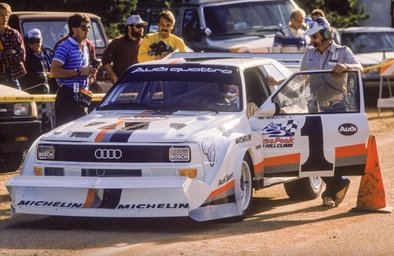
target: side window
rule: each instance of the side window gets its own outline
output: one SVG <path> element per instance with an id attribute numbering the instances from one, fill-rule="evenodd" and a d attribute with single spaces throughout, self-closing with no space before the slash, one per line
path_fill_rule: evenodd
<path id="1" fill-rule="evenodd" d="M 258 69 L 254 68 L 249 68 L 251 69 L 246 69 L 244 73 L 245 81 L 246 94 L 247 102 L 250 103 L 252 102 L 258 106 L 258 107 L 261 106 L 264 101 L 268 98 L 269 94 L 266 87 L 262 74 Z"/>
<path id="2" fill-rule="evenodd" d="M 43 21 L 34 20 L 24 21 L 22 24 L 23 31 L 24 35 L 22 36 L 26 36 L 27 32 L 28 31 L 33 28 L 36 28 L 40 30 L 42 34 L 43 40 L 43 44 L 52 48 L 54 47 L 57 41 L 68 34 L 68 30 L 67 21 L 66 19 L 64 20 L 41 20 Z"/>
<path id="3" fill-rule="evenodd" d="M 197 10 L 195 9 L 186 9 L 184 13 L 183 21 L 182 34 L 183 38 L 185 41 L 194 42 L 198 42 L 202 40 L 202 36 L 200 30 L 200 23 Z"/>
<path id="4" fill-rule="evenodd" d="M 160 7 L 159 9 L 155 8 L 156 9 L 148 8 L 146 9 L 138 9 L 136 12 L 136 14 L 140 15 L 140 16 L 144 21 L 148 22 L 148 26 L 147 27 L 144 31 L 145 34 L 150 33 L 157 32 L 158 30 L 158 17 L 161 11 Z"/>
<path id="5" fill-rule="evenodd" d="M 299 114 L 344 113 L 356 113 L 360 111 L 360 103 L 359 88 L 357 72 L 351 72 L 340 74 L 336 74 L 329 72 L 319 73 L 315 72 L 309 74 L 303 73 L 295 75 L 292 79 L 287 82 L 273 98 L 273 102 L 277 104 L 280 110 L 280 114 Z"/>
<path id="6" fill-rule="evenodd" d="M 96 48 L 103 48 L 106 46 L 105 43 L 104 35 L 103 34 L 100 26 L 98 22 L 94 20 L 91 20 L 91 30 L 88 35 L 88 39 L 93 42 Z"/>

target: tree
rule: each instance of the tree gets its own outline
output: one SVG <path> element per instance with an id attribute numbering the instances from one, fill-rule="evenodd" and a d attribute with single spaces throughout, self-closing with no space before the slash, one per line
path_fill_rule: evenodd
<path id="1" fill-rule="evenodd" d="M 107 35 L 111 38 L 118 35 L 122 29 L 123 26 L 126 19 L 136 8 L 137 0 L 65 0 L 16 0 L 12 1 L 4 1 L 9 3 L 14 11 L 61 11 L 84 12 L 88 12 L 93 13 L 101 17 L 103 23 L 106 29 Z"/>
<path id="2" fill-rule="evenodd" d="M 297 4 L 302 8 L 309 14 L 313 9 L 318 8 L 322 9 L 325 13 L 327 18 L 333 27 L 338 27 L 343 28 L 353 26 L 360 26 L 359 21 L 367 19 L 369 16 L 365 11 L 365 6 L 358 6 L 358 0 L 316 0 L 304 1 L 296 0 Z"/>

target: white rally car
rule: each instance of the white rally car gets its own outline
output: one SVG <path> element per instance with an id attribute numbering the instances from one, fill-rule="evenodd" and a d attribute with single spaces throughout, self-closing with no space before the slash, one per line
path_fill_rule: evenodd
<path id="1" fill-rule="evenodd" d="M 321 179 L 316 177 L 338 174 L 363 175 L 366 158 L 366 142 L 368 134 L 367 118 L 364 111 L 362 83 L 360 72 L 349 72 L 339 78 L 328 71 L 301 72 L 293 74 L 275 60 L 260 58 L 236 58 L 188 60 L 176 58 L 133 65 L 127 72 L 111 89 L 95 110 L 86 116 L 62 126 L 40 137 L 29 150 L 20 175 L 10 179 L 6 184 L 12 199 L 12 210 L 16 213 L 50 215 L 107 217 L 163 217 L 188 216 L 198 221 L 232 217 L 236 220 L 245 216 L 251 207 L 253 191 L 276 184 L 283 183 L 290 198 L 316 199 L 321 190 Z M 337 106 L 338 100 L 319 101 L 313 93 L 312 83 L 316 81 L 324 88 L 343 82 L 342 103 Z M 289 77 L 281 86 L 268 84 Z"/>

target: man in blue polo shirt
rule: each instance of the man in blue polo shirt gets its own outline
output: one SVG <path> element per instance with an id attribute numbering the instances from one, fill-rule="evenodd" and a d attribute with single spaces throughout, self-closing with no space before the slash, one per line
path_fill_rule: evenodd
<path id="1" fill-rule="evenodd" d="M 85 108 L 81 102 L 85 92 L 89 90 L 89 77 L 94 76 L 97 71 L 91 66 L 89 66 L 89 50 L 86 44 L 87 35 L 90 29 L 90 19 L 85 15 L 77 13 L 68 18 L 68 22 L 69 34 L 68 39 L 63 42 L 57 47 L 52 61 L 51 72 L 52 77 L 55 77 L 59 86 L 56 97 L 55 103 L 56 121 L 56 125 L 59 126 L 66 123 L 83 116 L 87 113 Z"/>

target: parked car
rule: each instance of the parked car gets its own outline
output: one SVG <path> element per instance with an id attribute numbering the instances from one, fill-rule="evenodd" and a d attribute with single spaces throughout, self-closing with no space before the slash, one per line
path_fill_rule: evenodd
<path id="1" fill-rule="evenodd" d="M 383 58 L 394 58 L 394 28 L 388 27 L 349 27 L 351 28 L 339 29 L 342 44 L 349 47 L 366 70 L 363 74 L 364 84 L 364 88 L 375 88 L 375 90 L 369 90 L 369 92 L 373 93 L 375 99 L 380 83 L 380 70 L 379 66 L 382 62 Z M 384 81 L 385 89 L 387 88 L 387 81 Z M 371 69 L 370 67 L 376 67 Z"/>
<path id="2" fill-rule="evenodd" d="M 25 37 L 28 31 L 33 28 L 39 28 L 43 37 L 43 44 L 53 48 L 58 40 L 65 36 L 67 36 L 69 32 L 67 22 L 68 17 L 74 14 L 74 12 L 56 12 L 34 11 L 17 11 L 12 13 L 9 22 L 10 26 L 16 29 Z M 95 46 L 97 57 L 101 58 L 104 51 L 108 44 L 108 41 L 106 33 L 100 17 L 94 14 L 88 13 L 82 13 L 89 17 L 91 21 L 91 30 L 89 31 L 88 38 Z"/>
<path id="3" fill-rule="evenodd" d="M 290 14 L 297 6 L 293 0 L 246 0 L 248 1 L 232 0 L 225 1 L 219 0 L 197 0 L 193 1 L 185 0 L 175 1 L 171 4 L 171 9 L 176 17 L 176 22 L 173 33 L 181 37 L 190 48 L 195 51 L 216 52 L 220 51 L 229 52 L 270 52 L 273 44 L 273 40 L 275 32 L 288 24 L 290 18 Z M 158 18 L 159 14 L 164 7 L 160 5 L 159 1 L 139 1 L 137 11 L 149 24 L 145 32 L 156 32 L 158 29 Z"/>
<path id="4" fill-rule="evenodd" d="M 18 170 L 21 164 L 24 152 L 28 149 L 41 132 L 41 121 L 37 120 L 37 110 L 35 102 L 24 102 L 23 98 L 28 97 L 29 94 L 5 85 L 0 84 L 0 97 L 15 96 L 15 102 L 6 102 L 2 100 L 0 102 L 0 172 L 10 172 Z"/>
<path id="5" fill-rule="evenodd" d="M 65 36 L 67 36 L 69 32 L 67 22 L 68 17 L 74 14 L 74 12 L 56 12 L 34 11 L 17 11 L 12 13 L 9 22 L 10 26 L 18 30 L 22 36 L 26 36 L 27 32 L 28 31 L 33 28 L 37 28 L 41 31 L 43 39 L 43 44 L 52 48 L 53 48 L 58 40 Z M 91 22 L 91 30 L 89 31 L 88 38 L 95 46 L 97 58 L 101 59 L 104 51 L 109 43 L 104 27 L 99 16 L 89 13 L 82 13 L 89 17 Z M 100 69 L 97 75 L 98 88 L 94 88 L 91 90 L 106 92 L 113 85 L 105 77 L 104 70 Z"/>
<path id="6" fill-rule="evenodd" d="M 40 137 L 31 148 L 20 176 L 12 177 L 6 184 L 12 199 L 12 210 L 16 213 L 51 215 L 108 217 L 171 217 L 188 216 L 197 221 L 204 221 L 223 218 L 244 218 L 252 207 L 253 191 L 277 184 L 283 184 L 290 198 L 307 200 L 318 197 L 322 187 L 320 176 L 331 176 L 335 174 L 348 174 L 359 175 L 364 172 L 366 153 L 365 143 L 368 135 L 368 122 L 364 109 L 361 76 L 357 70 L 344 74 L 341 79 L 329 71 L 306 71 L 293 74 L 277 61 L 265 58 L 244 58 L 237 56 L 233 58 L 188 58 L 188 54 L 174 58 L 137 64 L 129 68 L 126 74 L 114 85 L 94 111 L 86 116 L 64 125 Z M 314 99 L 308 83 L 323 76 L 330 85 L 319 84 L 323 88 L 342 82 L 349 88 L 347 97 L 342 103 L 347 105 L 346 109 L 329 112 L 323 109 L 323 103 L 313 110 L 308 108 L 309 102 Z M 281 80 L 288 78 L 282 85 L 271 84 L 269 77 Z"/>

